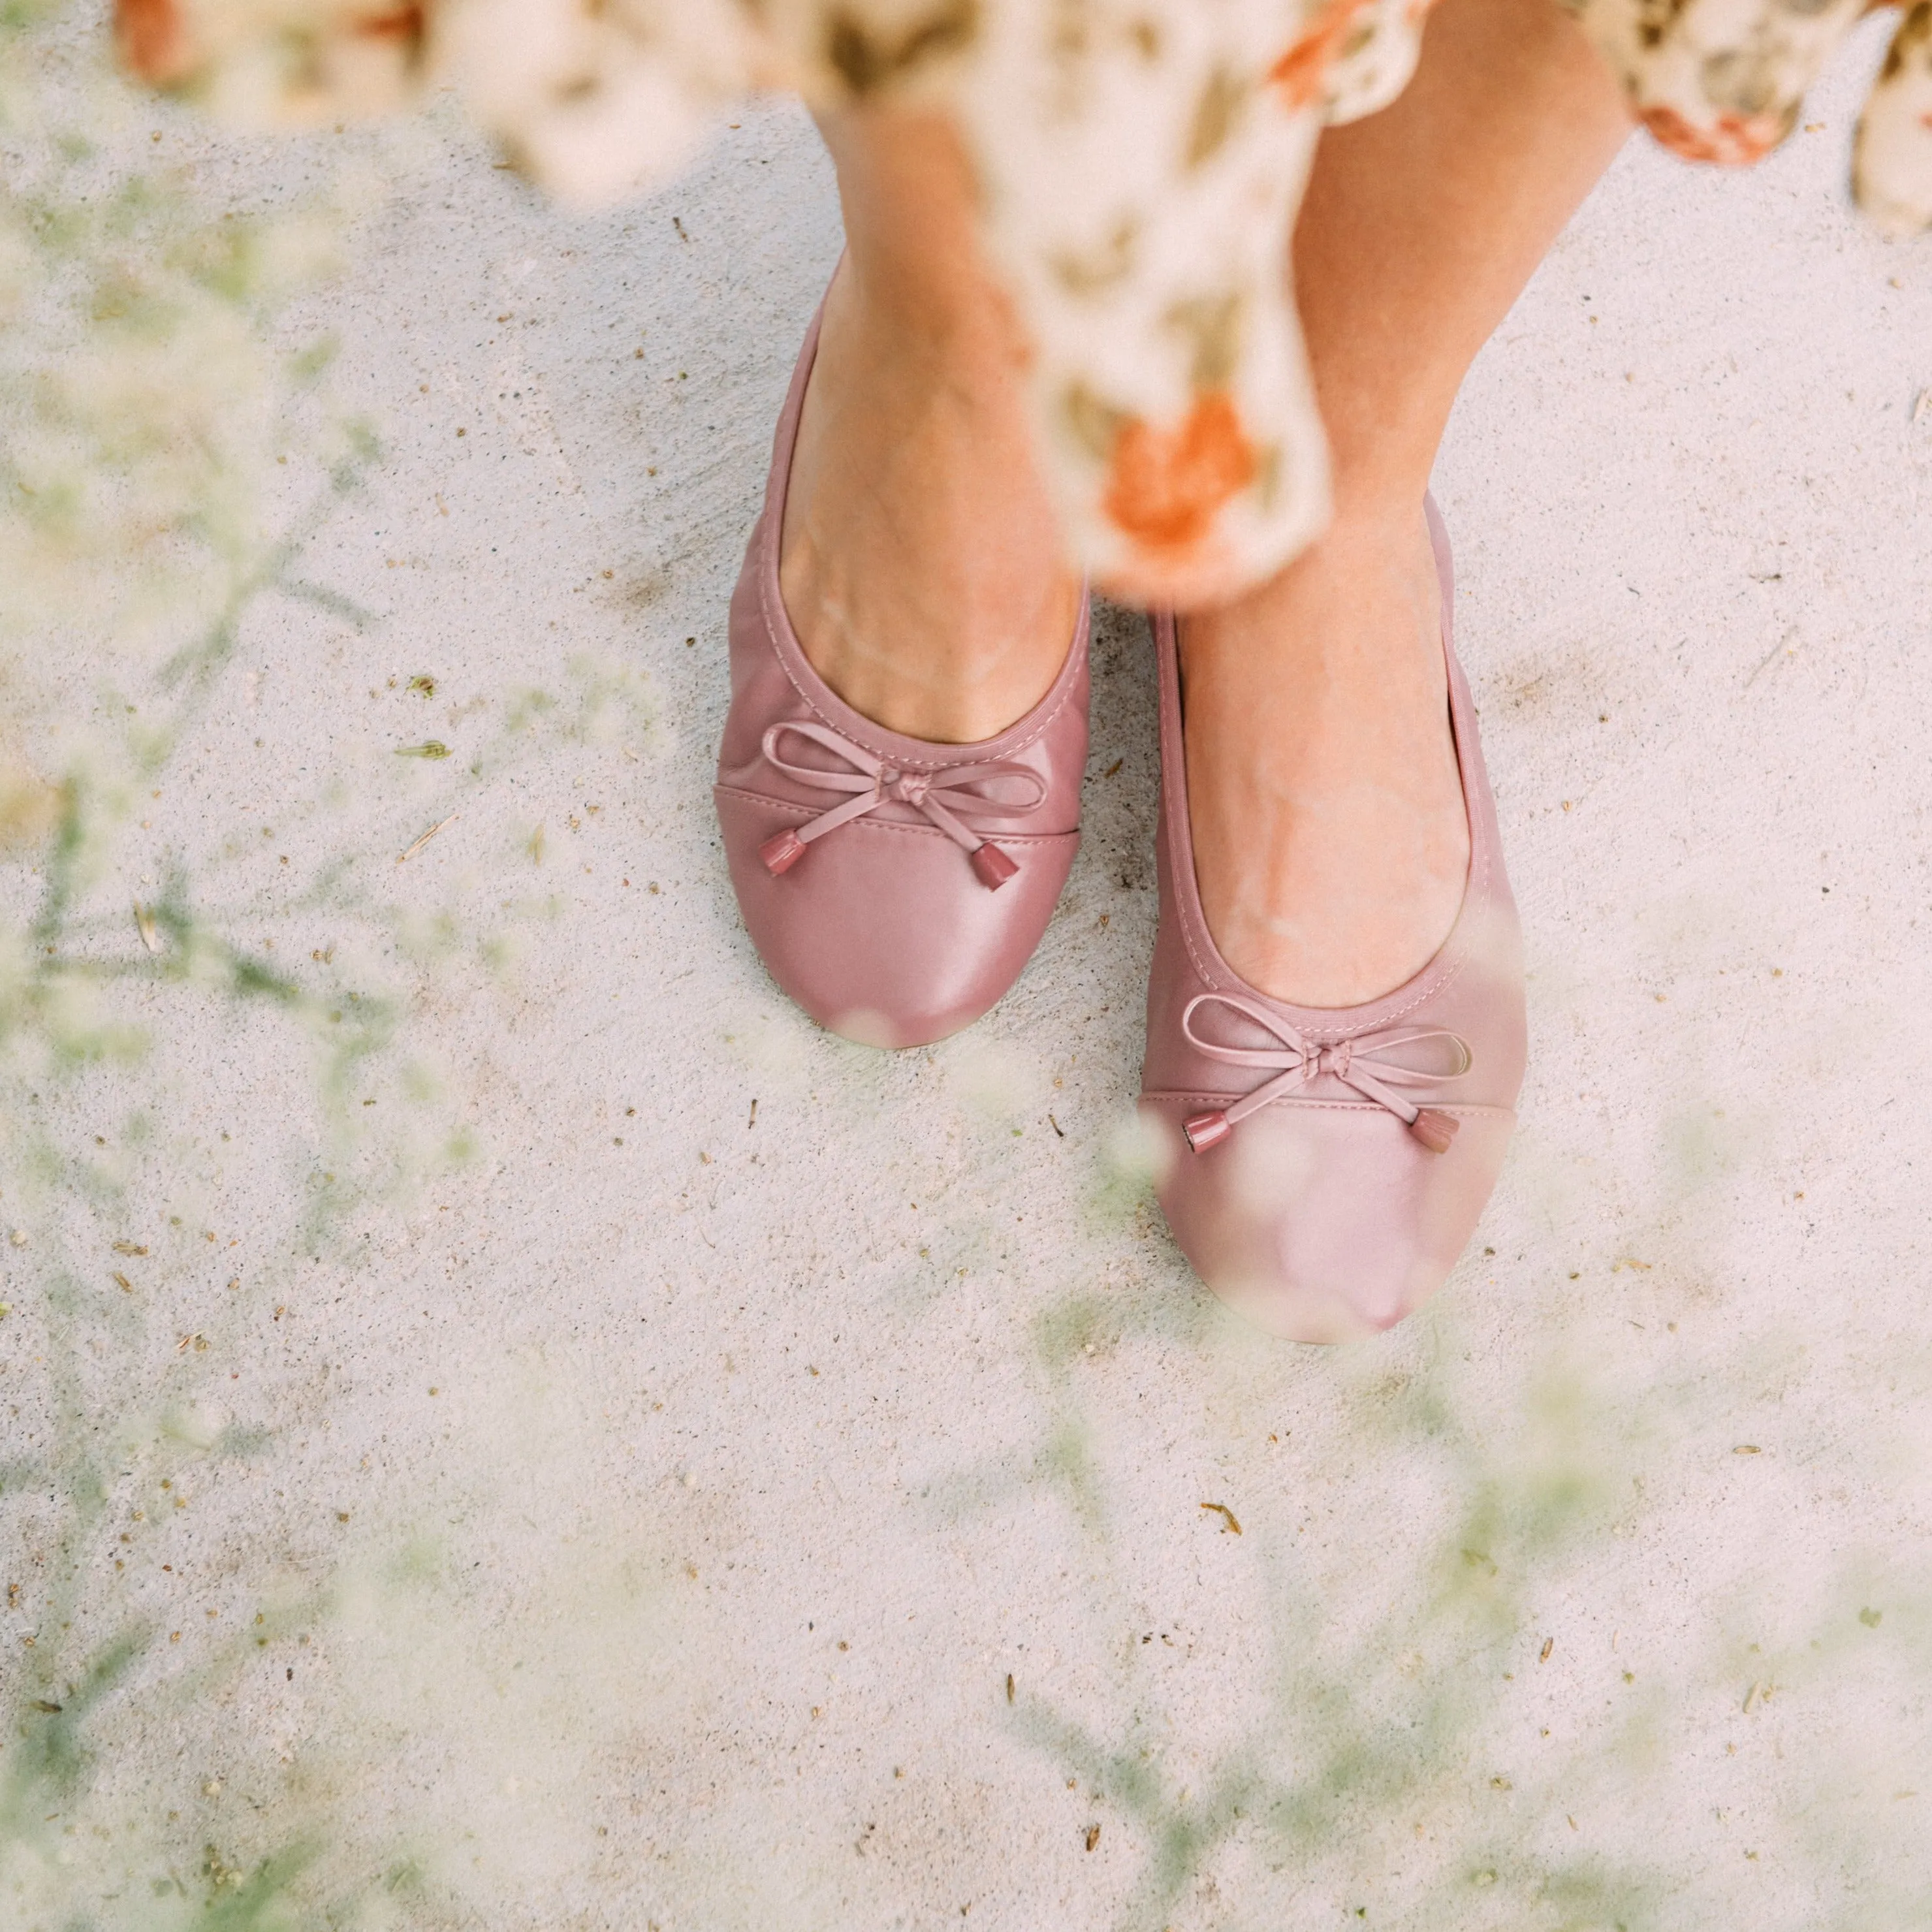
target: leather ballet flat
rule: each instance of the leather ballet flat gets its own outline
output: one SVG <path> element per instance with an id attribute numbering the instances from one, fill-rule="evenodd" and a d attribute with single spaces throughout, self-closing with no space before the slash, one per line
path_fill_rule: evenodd
<path id="1" fill-rule="evenodd" d="M 731 878 L 747 932 L 776 982 L 807 1014 L 832 1031 L 868 1045 L 901 1048 L 934 1042 L 980 1018 L 1016 980 L 1046 930 L 1078 849 L 1081 781 L 1088 748 L 1089 607 L 1084 596 L 1064 666 L 1038 706 L 997 737 L 968 745 L 926 742 L 883 728 L 845 704 L 808 664 L 780 594 L 780 543 L 793 451 L 820 326 L 812 322 L 778 424 L 766 497 L 730 607 L 730 698 L 713 796 Z"/>
<path id="2" fill-rule="evenodd" d="M 1176 622 L 1156 616 L 1162 794 L 1159 837 L 1160 916 L 1150 985 L 1141 1111 L 1162 1146 L 1157 1193 L 1176 1241 L 1211 1291 L 1272 1334 L 1307 1342 L 1336 1342 L 1389 1328 L 1439 1288 L 1466 1247 L 1500 1172 L 1526 1066 L 1526 1032 L 1520 922 L 1506 877 L 1473 705 L 1452 642 L 1453 572 L 1446 531 L 1432 500 L 1426 506 L 1440 582 L 1450 714 L 1469 826 L 1470 863 L 1463 900 L 1450 938 L 1422 971 L 1382 999 L 1344 1010 L 1304 1008 L 1269 998 L 1233 973 L 1210 935 L 1198 895 L 1189 818 Z"/>

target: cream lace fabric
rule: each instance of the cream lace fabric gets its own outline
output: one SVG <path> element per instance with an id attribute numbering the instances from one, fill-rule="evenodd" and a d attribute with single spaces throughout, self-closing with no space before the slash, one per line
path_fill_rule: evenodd
<path id="1" fill-rule="evenodd" d="M 987 241 L 1035 336 L 1033 400 L 1040 445 L 1072 540 L 1087 566 L 1118 590 L 1152 602 L 1270 573 L 1318 532 L 1328 512 L 1325 448 L 1284 269 L 1286 240 L 1321 127 L 1370 113 L 1399 94 L 1415 65 L 1425 0 L 119 0 L 122 57 L 136 74 L 245 123 L 303 123 L 400 107 L 432 86 L 454 85 L 520 166 L 566 202 L 602 203 L 664 178 L 746 92 L 789 88 L 820 104 L 902 90 L 946 100 L 964 130 L 986 188 Z M 1756 159 L 1792 130 L 1808 86 L 1864 10 L 1867 0 L 1570 0 L 1652 134 L 1686 157 L 1735 164 Z M 1900 235 L 1932 227 L 1932 0 L 1916 0 L 1899 26 L 1857 134 L 1853 195 L 1882 228 Z"/>

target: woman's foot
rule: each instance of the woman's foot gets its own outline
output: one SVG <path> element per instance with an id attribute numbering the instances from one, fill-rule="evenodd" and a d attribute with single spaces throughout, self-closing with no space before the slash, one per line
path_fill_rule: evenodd
<path id="1" fill-rule="evenodd" d="M 1461 906 L 1468 871 L 1470 836 L 1448 710 L 1438 583 L 1420 503 L 1394 518 L 1342 519 L 1288 571 L 1232 605 L 1187 616 L 1180 628 L 1190 810 L 1200 895 L 1210 932 L 1231 968 L 1260 991 L 1294 1005 L 1342 1009 L 1378 998 L 1413 976 L 1441 949 Z"/>
<path id="2" fill-rule="evenodd" d="M 851 248 L 832 283 L 802 415 L 782 538 L 781 590 L 808 662 L 847 704 L 883 726 L 926 741 L 970 744 L 998 734 L 1038 704 L 1065 663 L 1083 592 L 1080 574 L 1067 562 L 1056 517 L 1037 472 L 1022 395 L 1026 345 L 1004 299 L 976 265 L 970 195 L 956 136 L 939 121 L 876 116 L 826 130 L 838 160 Z"/>
<path id="3" fill-rule="evenodd" d="M 730 608 L 730 698 L 720 745 L 716 801 L 722 844 L 748 936 L 779 987 L 819 1023 L 857 1042 L 892 1048 L 930 1044 L 973 1022 L 1004 994 L 1024 966 L 1051 920 L 1077 849 L 1090 687 L 1084 613 L 1060 649 L 1056 680 L 1010 731 L 957 748 L 901 736 L 857 716 L 818 676 L 780 604 L 780 526 L 819 336 L 815 324 L 801 352 L 774 436 L 770 481 Z"/>
<path id="4" fill-rule="evenodd" d="M 1173 626 L 1156 620 L 1163 771 L 1177 781 L 1161 816 L 1162 893 L 1150 981 L 1141 1114 L 1168 1156 L 1156 1172 L 1156 1192 L 1178 1243 L 1210 1288 L 1273 1333 L 1306 1341 L 1337 1341 L 1390 1326 L 1440 1287 L 1467 1242 L 1502 1165 L 1526 1064 L 1526 1031 L 1520 924 L 1509 893 L 1470 694 L 1449 652 L 1448 612 L 1432 641 L 1442 670 L 1438 728 L 1454 733 L 1472 860 L 1461 910 L 1436 971 L 1400 997 L 1307 1018 L 1244 990 L 1216 969 L 1190 879 L 1203 875 L 1187 802 L 1196 776 Z M 1408 790 L 1384 773 L 1360 789 L 1371 807 L 1362 812 L 1352 778 L 1379 764 L 1403 774 L 1430 746 L 1420 706 L 1412 748 L 1354 734 L 1354 761 L 1338 724 L 1349 676 L 1333 672 L 1335 652 L 1316 652 L 1320 726 L 1304 736 L 1318 773 L 1349 767 L 1341 782 L 1303 788 L 1257 847 L 1277 852 L 1276 879 L 1260 876 L 1257 890 L 1280 890 L 1280 874 L 1352 883 L 1334 851 L 1352 840 L 1364 866 L 1377 856 L 1364 828 L 1380 821 L 1399 852 L 1425 845 L 1428 818 L 1378 808 Z M 1331 983 L 1288 988 L 1295 998 L 1340 1000 L 1400 978 L 1433 941 L 1412 920 L 1405 932 L 1343 892 L 1336 929 L 1361 941 L 1354 986 L 1336 980 L 1338 955 L 1303 944 L 1299 955 Z M 1334 831 L 1322 854 L 1298 847 L 1293 822 L 1304 809 L 1327 816 Z M 1419 660 L 1410 632 L 1397 624 L 1395 662 Z M 1447 538 L 1432 513 L 1444 592 L 1450 569 Z M 1260 945 L 1296 953 L 1299 932 L 1283 950 L 1265 919 Z M 1413 885 L 1396 881 L 1391 896 L 1408 903 Z M 1277 716 L 1288 710 L 1276 690 L 1267 700 Z"/>

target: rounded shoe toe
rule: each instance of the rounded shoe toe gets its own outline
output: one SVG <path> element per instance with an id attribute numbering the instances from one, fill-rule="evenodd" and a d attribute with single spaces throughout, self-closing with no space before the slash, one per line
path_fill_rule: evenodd
<path id="1" fill-rule="evenodd" d="M 862 1044 L 898 1048 L 932 1043 L 971 1024 L 994 1004 L 1020 973 L 1049 922 L 1078 846 L 1078 832 L 1000 837 L 996 845 L 1017 868 L 996 890 L 982 882 L 962 848 L 934 829 L 882 820 L 853 824 L 810 845 L 790 868 L 774 874 L 760 855 L 764 842 L 807 815 L 794 808 L 721 786 L 716 802 L 733 882 L 748 936 L 780 988 L 820 1025 Z"/>
<path id="2" fill-rule="evenodd" d="M 1150 1095 L 1141 1104 L 1168 1150 L 1156 1192 L 1176 1241 L 1204 1282 L 1222 1300 L 1271 1334 L 1308 1342 L 1336 1342 L 1384 1330 L 1414 1310 L 1442 1285 L 1466 1245 L 1499 1171 L 1514 1117 L 1502 1108 L 1450 1107 L 1459 1129 L 1446 1152 L 1430 1152 L 1386 1108 L 1337 1102 L 1281 1102 L 1258 1112 L 1219 1144 L 1196 1154 L 1182 1133 L 1183 1120 L 1203 1110 L 1198 1099 Z"/>

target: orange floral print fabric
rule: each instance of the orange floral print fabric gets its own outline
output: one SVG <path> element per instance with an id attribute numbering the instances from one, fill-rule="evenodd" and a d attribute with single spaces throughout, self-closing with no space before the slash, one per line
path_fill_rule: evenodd
<path id="1" fill-rule="evenodd" d="M 1186 418 L 1172 431 L 1163 431 L 1136 420 L 1123 426 L 1115 443 L 1102 510 L 1130 538 L 1152 554 L 1193 550 L 1209 533 L 1222 507 L 1252 482 L 1256 458 L 1233 403 L 1226 392 L 1216 392 L 1196 398 Z"/>
<path id="2" fill-rule="evenodd" d="M 956 115 L 979 164 L 988 248 L 1034 338 L 1030 392 L 1045 469 L 1072 541 L 1091 571 L 1120 592 L 1154 602 L 1226 592 L 1276 570 L 1321 529 L 1328 512 L 1326 452 L 1285 268 L 1286 244 L 1320 128 L 1386 105 L 1414 71 L 1426 0 L 117 0 L 119 51 L 133 73 L 247 124 L 305 123 L 390 110 L 451 83 L 519 165 L 566 202 L 602 203 L 664 179 L 746 93 L 790 88 L 820 106 L 897 92 L 944 101 Z M 1790 133 L 1809 84 L 1866 8 L 1868 0 L 1564 0 L 1621 79 L 1636 117 L 1664 145 L 1693 160 L 1751 162 Z M 1915 0 L 1900 21 L 1858 129 L 1852 184 L 1858 202 L 1889 233 L 1932 229 L 1932 0 Z"/>

